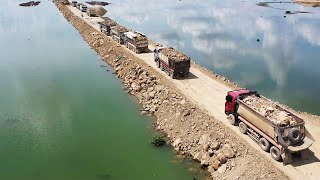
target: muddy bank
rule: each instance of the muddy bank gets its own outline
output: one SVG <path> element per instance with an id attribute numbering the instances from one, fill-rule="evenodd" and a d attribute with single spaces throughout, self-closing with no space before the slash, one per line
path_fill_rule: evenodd
<path id="1" fill-rule="evenodd" d="M 221 123 L 205 113 L 195 105 L 188 101 L 170 82 L 164 81 L 161 75 L 132 54 L 109 38 L 94 29 L 78 17 L 73 15 L 68 8 L 60 4 L 56 4 L 66 18 L 80 33 L 87 42 L 102 58 L 106 62 L 112 66 L 117 76 L 123 80 L 124 88 L 128 93 L 135 96 L 141 106 L 141 114 L 154 115 L 156 118 L 156 128 L 166 133 L 172 145 L 177 152 L 186 156 L 191 156 L 196 160 L 200 162 L 201 166 L 208 169 L 208 171 L 214 179 L 226 178 L 231 179 L 288 179 L 282 172 L 277 169 L 265 158 L 238 137 L 230 130 Z"/>
<path id="2" fill-rule="evenodd" d="M 30 1 L 28 2 L 27 2 L 19 4 L 19 6 L 27 7 L 32 6 L 38 6 L 40 3 L 40 1 Z"/>
<path id="3" fill-rule="evenodd" d="M 310 7 L 320 7 L 320 0 L 295 0 L 293 1 L 303 6 Z"/>

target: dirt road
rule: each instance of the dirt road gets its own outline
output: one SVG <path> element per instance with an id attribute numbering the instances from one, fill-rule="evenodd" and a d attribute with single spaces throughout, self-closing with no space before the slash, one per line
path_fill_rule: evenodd
<path id="1" fill-rule="evenodd" d="M 243 135 L 238 129 L 239 128 L 229 124 L 224 113 L 224 105 L 226 93 L 231 90 L 229 87 L 224 84 L 217 81 L 194 67 L 191 67 L 190 72 L 190 76 L 188 79 L 180 80 L 174 80 L 172 79 L 158 68 L 157 68 L 153 58 L 153 53 L 136 54 L 127 49 L 123 45 L 123 48 L 138 57 L 154 69 L 163 74 L 163 78 L 165 78 L 169 81 L 172 81 L 181 92 L 192 101 L 211 115 L 223 123 L 256 149 L 264 156 L 268 157 L 267 158 L 292 179 L 320 179 L 320 145 L 317 140 L 310 149 L 309 156 L 305 161 L 295 157 L 293 164 L 285 166 L 282 163 L 274 161 L 269 154 L 261 150 L 258 144 L 257 144 L 247 136 Z M 73 7 L 69 6 L 69 9 L 76 15 L 82 18 L 91 26 L 100 31 L 97 22 L 102 20 L 99 18 L 91 18 L 77 9 Z M 316 140 L 320 138 L 320 131 L 319 126 L 314 125 L 311 121 L 306 120 L 306 126 Z M 154 50 L 152 46 L 149 46 L 150 50 Z"/>

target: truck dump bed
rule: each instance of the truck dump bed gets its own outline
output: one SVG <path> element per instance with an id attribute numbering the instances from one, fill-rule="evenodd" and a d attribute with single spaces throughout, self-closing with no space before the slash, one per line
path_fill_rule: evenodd
<path id="1" fill-rule="evenodd" d="M 267 120 L 274 124 L 282 127 L 293 126 L 297 125 L 298 124 L 303 123 L 303 120 L 286 110 L 284 108 L 270 100 L 262 96 L 260 97 L 254 96 L 256 95 L 253 95 L 245 97 L 245 98 L 241 101 L 249 107 L 253 109 Z"/>
<path id="2" fill-rule="evenodd" d="M 175 62 L 190 62 L 190 58 L 187 56 L 178 51 L 173 48 L 169 47 L 171 48 L 166 48 L 162 49 L 159 57 L 164 61 L 169 64 L 169 60 L 171 60 Z"/>
<path id="3" fill-rule="evenodd" d="M 104 17 L 101 19 L 105 20 L 100 23 L 106 26 L 113 27 L 111 26 L 115 26 L 118 24 L 116 22 L 111 19 L 107 17 Z"/>
<path id="4" fill-rule="evenodd" d="M 127 38 L 131 39 L 134 43 L 135 41 L 135 45 L 138 47 L 147 47 L 148 45 L 148 41 L 147 37 L 143 34 L 138 32 L 127 32 L 126 34 Z"/>
<path id="5" fill-rule="evenodd" d="M 111 29 L 111 31 L 114 35 L 115 34 L 119 36 L 124 33 L 129 31 L 130 30 L 125 27 L 120 25 L 115 25 L 117 26 L 113 26 Z"/>
<path id="6" fill-rule="evenodd" d="M 292 152 L 297 152 L 301 150 L 305 149 L 311 146 L 314 140 L 312 136 L 308 132 L 305 128 L 305 124 L 304 120 L 283 107 L 267 98 L 253 94 L 254 95 L 243 96 L 239 96 L 238 102 L 239 106 L 237 112 L 240 116 L 244 118 L 253 125 L 268 136 L 278 143 Z M 293 134 L 298 134 L 299 138 L 293 141 L 292 139 L 297 137 Z"/>

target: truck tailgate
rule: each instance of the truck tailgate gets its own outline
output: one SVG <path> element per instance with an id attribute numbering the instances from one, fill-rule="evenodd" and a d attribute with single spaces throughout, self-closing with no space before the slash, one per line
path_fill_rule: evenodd
<path id="1" fill-rule="evenodd" d="M 288 146 L 288 150 L 291 152 L 298 152 L 305 149 L 309 148 L 313 143 L 315 140 L 307 130 L 305 128 L 305 137 L 302 142 L 301 145 L 295 146 Z"/>

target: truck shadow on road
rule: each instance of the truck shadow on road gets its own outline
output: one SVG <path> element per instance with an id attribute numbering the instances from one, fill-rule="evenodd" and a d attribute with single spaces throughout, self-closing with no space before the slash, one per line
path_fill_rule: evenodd
<path id="1" fill-rule="evenodd" d="M 186 77 L 182 77 L 176 78 L 181 80 L 192 79 L 197 79 L 198 77 L 197 76 L 190 72 L 189 71 L 189 75 Z"/>
<path id="2" fill-rule="evenodd" d="M 292 166 L 294 166 L 295 167 L 304 165 L 309 164 L 316 163 L 320 162 L 320 160 L 313 154 L 315 153 L 308 149 L 306 150 L 304 150 L 306 151 L 300 154 L 294 154 L 292 157 L 293 163 L 292 161 Z"/>

